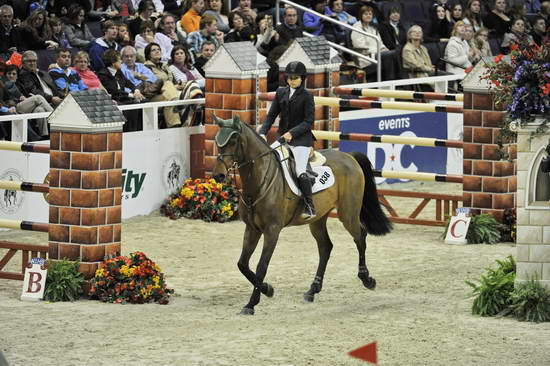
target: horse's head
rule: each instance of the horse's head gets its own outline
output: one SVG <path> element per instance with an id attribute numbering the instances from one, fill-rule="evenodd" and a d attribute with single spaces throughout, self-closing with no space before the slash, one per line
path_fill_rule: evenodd
<path id="1" fill-rule="evenodd" d="M 243 143 L 241 136 L 243 129 L 243 127 L 239 117 L 235 116 L 231 119 L 226 120 L 220 119 L 213 115 L 214 120 L 219 127 L 219 130 L 214 138 L 219 152 L 216 164 L 212 173 L 213 177 L 217 181 L 223 181 L 230 169 L 235 169 L 239 161 L 242 161 L 243 157 Z"/>

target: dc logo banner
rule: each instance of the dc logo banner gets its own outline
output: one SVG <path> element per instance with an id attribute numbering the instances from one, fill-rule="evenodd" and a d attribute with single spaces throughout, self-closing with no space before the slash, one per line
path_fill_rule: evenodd
<path id="1" fill-rule="evenodd" d="M 367 155 L 377 170 L 386 170 L 436 173 L 445 174 L 447 162 L 447 148 L 417 146 L 383 143 L 370 143 L 351 141 L 340 141 L 340 150 L 345 152 L 358 151 Z M 340 127 L 342 133 L 365 133 L 379 135 L 394 135 L 412 137 L 425 137 L 443 139 L 447 139 L 447 113 L 412 113 L 377 117 L 342 120 Z M 396 183 L 404 180 L 396 179 L 377 178 L 377 182 Z"/>

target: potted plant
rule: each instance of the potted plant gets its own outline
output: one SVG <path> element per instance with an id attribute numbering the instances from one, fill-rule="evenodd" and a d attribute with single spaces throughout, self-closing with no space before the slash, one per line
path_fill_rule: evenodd
<path id="1" fill-rule="evenodd" d="M 541 47 L 524 38 L 511 45 L 510 54 L 505 56 L 501 54 L 494 57 L 493 61 L 488 63 L 485 77 L 491 82 L 495 97 L 495 104 L 505 106 L 508 115 L 501 128 L 501 144 L 513 141 L 519 129 L 528 125 L 536 124 L 535 133 L 541 133 L 547 130 L 550 119 L 550 38 L 548 37 L 543 40 Z"/>

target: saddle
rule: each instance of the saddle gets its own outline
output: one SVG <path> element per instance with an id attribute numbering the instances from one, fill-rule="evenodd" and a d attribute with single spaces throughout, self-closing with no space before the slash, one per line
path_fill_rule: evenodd
<path id="1" fill-rule="evenodd" d="M 326 159 L 322 154 L 311 149 L 309 159 L 306 170 L 306 173 L 312 181 L 312 194 L 328 188 L 333 185 L 335 181 L 334 176 L 330 167 L 325 165 Z M 295 161 L 291 150 L 283 145 L 274 146 L 275 144 L 271 146 L 278 152 L 285 178 L 292 192 L 301 197 L 301 193 L 298 187 L 297 178 L 295 168 Z"/>

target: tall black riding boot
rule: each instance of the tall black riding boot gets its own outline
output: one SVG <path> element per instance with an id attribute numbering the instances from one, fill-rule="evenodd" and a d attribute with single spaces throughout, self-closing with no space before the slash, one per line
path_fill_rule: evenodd
<path id="1" fill-rule="evenodd" d="M 304 206 L 304 211 L 301 216 L 304 219 L 308 219 L 312 218 L 316 216 L 315 210 L 312 198 L 312 187 L 310 179 L 305 172 L 299 176 L 299 185 L 303 196 Z"/>

